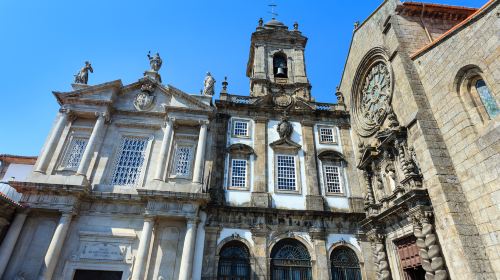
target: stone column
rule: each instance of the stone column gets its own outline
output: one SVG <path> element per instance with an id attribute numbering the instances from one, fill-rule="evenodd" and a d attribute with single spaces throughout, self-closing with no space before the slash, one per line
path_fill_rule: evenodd
<path id="1" fill-rule="evenodd" d="M 432 217 L 432 212 L 418 212 L 412 216 L 413 228 L 414 234 L 417 239 L 416 244 L 419 248 L 419 254 L 422 260 L 422 266 L 426 272 L 426 279 L 444 280 L 449 279 L 444 260 L 441 254 L 441 248 L 438 243 L 437 236 L 434 232 L 433 226 L 431 221 Z"/>
<path id="2" fill-rule="evenodd" d="M 197 147 L 194 167 L 193 176 L 193 183 L 202 183 L 203 170 L 205 159 L 206 140 L 207 136 L 207 128 L 208 122 L 202 122 L 201 124 L 198 142 Z"/>
<path id="3" fill-rule="evenodd" d="M 186 232 L 184 241 L 181 261 L 180 268 L 179 276 L 179 280 L 191 280 L 193 258 L 194 252 L 194 247 L 196 239 L 197 228 L 197 224 L 199 220 L 198 218 L 189 218 L 187 222 Z"/>
<path id="4" fill-rule="evenodd" d="M 173 119 L 169 118 L 168 117 L 165 123 L 165 131 L 163 137 L 160 153 L 158 161 L 155 175 L 154 180 L 163 181 L 164 179 L 164 173 L 166 165 L 166 161 L 170 152 L 170 148 L 172 136 L 173 128 Z"/>
<path id="5" fill-rule="evenodd" d="M 41 272 L 38 278 L 40 280 L 51 280 L 59 258 L 72 219 L 73 213 L 63 213 L 60 219 L 48 248 L 44 260 L 44 264 Z"/>
<path id="6" fill-rule="evenodd" d="M 131 280 L 140 280 L 144 279 L 144 275 L 148 258 L 148 254 L 150 246 L 152 233 L 155 221 L 154 217 L 147 216 L 145 217 L 140 239 L 139 241 L 139 245 L 135 262 L 132 273 Z"/>
<path id="7" fill-rule="evenodd" d="M 13 251 L 22 228 L 27 216 L 27 212 L 21 212 L 16 215 L 4 239 L 0 248 L 0 280 L 3 274 L 4 273 Z"/>
<path id="8" fill-rule="evenodd" d="M 321 195 L 319 182 L 318 177 L 318 172 L 320 172 L 317 167 L 316 153 L 315 146 L 314 128 L 314 123 L 310 121 L 302 121 L 302 130 L 304 145 L 304 158 L 306 169 L 306 178 L 308 193 L 306 197 L 306 206 L 307 210 L 324 211 L 324 203 L 323 198 Z"/>
<path id="9" fill-rule="evenodd" d="M 392 278 L 390 270 L 389 263 L 387 257 L 386 248 L 384 243 L 385 239 L 384 235 L 380 234 L 375 230 L 371 230 L 368 234 L 371 244 L 372 242 L 373 255 L 375 263 L 377 270 L 377 280 L 391 280 Z"/>
<path id="10" fill-rule="evenodd" d="M 61 108 L 60 113 L 58 119 L 43 151 L 39 158 L 37 166 L 35 172 L 41 173 L 45 173 L 48 164 L 51 158 L 55 148 L 59 140 L 63 130 L 67 124 L 70 113 L 69 109 Z"/>
<path id="11" fill-rule="evenodd" d="M 254 251 L 255 265 L 254 269 L 256 277 L 254 278 L 257 280 L 265 280 L 270 279 L 269 270 L 268 271 L 269 263 L 269 259 L 267 241 L 267 237 L 268 233 L 266 227 L 261 227 L 257 226 L 257 227 L 251 229 L 252 234 L 252 238 L 254 242 Z"/>
<path id="12" fill-rule="evenodd" d="M 95 150 L 96 143 L 99 139 L 102 133 L 106 119 L 106 113 L 96 112 L 97 119 L 95 124 L 88 142 L 86 146 L 77 170 L 76 174 L 86 176 L 87 170 L 91 159 Z"/>
<path id="13" fill-rule="evenodd" d="M 256 118 L 255 121 L 254 146 L 255 150 L 255 165 L 254 170 L 256 171 L 254 175 L 254 184 L 252 192 L 251 203 L 252 206 L 266 208 L 270 207 L 271 203 L 267 187 L 268 178 L 268 174 L 267 151 L 268 147 L 267 142 L 267 124 L 268 120 L 265 118 Z"/>
<path id="14" fill-rule="evenodd" d="M 315 273 L 314 279 L 330 279 L 329 259 L 327 247 L 326 242 L 326 234 L 324 228 L 313 227 L 309 230 L 309 234 L 313 242 L 316 256 L 316 262 L 314 271 Z"/>

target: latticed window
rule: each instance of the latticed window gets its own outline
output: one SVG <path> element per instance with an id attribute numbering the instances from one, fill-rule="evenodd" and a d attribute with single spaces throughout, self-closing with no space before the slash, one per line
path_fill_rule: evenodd
<path id="1" fill-rule="evenodd" d="M 329 193 L 340 193 L 342 192 L 341 183 L 341 170 L 340 166 L 328 165 L 324 164 L 324 176 L 325 180 L 326 190 Z"/>
<path id="2" fill-rule="evenodd" d="M 277 186 L 278 190 L 291 191 L 296 191 L 296 176 L 295 157 L 286 155 L 277 155 Z"/>
<path id="3" fill-rule="evenodd" d="M 173 175 L 183 177 L 187 177 L 190 175 L 193 156 L 193 147 L 191 146 L 177 146 L 175 156 L 174 155 Z"/>
<path id="4" fill-rule="evenodd" d="M 285 239 L 276 244 L 271 253 L 271 280 L 312 280 L 311 265 L 311 258 L 305 246 L 299 242 L 293 239 Z"/>
<path id="5" fill-rule="evenodd" d="M 335 143 L 335 139 L 334 128 L 332 127 L 321 127 L 319 128 L 320 136 L 320 142 L 323 143 Z"/>
<path id="6" fill-rule="evenodd" d="M 238 241 L 231 241 L 222 248 L 219 255 L 220 255 L 218 267 L 218 280 L 245 280 L 250 279 L 250 256 L 248 248 L 242 243 Z"/>
<path id="7" fill-rule="evenodd" d="M 249 128 L 249 122 L 247 121 L 236 121 L 234 122 L 233 135 L 236 136 L 247 136 L 249 135 L 249 131 L 248 126 Z"/>
<path id="8" fill-rule="evenodd" d="M 63 162 L 63 167 L 69 169 L 74 169 L 78 168 L 80 162 L 86 147 L 87 143 L 87 139 L 83 138 L 73 138 L 70 143 L 66 152 Z"/>
<path id="9" fill-rule="evenodd" d="M 141 137 L 124 137 L 121 142 L 120 149 L 119 148 L 118 156 L 115 161 L 115 168 L 113 173 L 112 182 L 113 185 L 133 186 L 137 184 L 141 173 L 145 158 L 145 152 L 149 138 Z"/>
<path id="10" fill-rule="evenodd" d="M 239 159 L 234 159 L 232 160 L 231 181 L 231 187 L 238 187 L 242 188 L 246 187 L 247 171 L 247 160 Z"/>
<path id="11" fill-rule="evenodd" d="M 486 111 L 490 117 L 491 118 L 495 118 L 500 112 L 500 110 L 495 99 L 492 95 L 490 90 L 483 79 L 478 79 L 475 85 L 475 86 L 481 100 L 484 106 Z"/>
<path id="12" fill-rule="evenodd" d="M 358 259 L 354 251 L 346 247 L 343 246 L 338 248 L 334 249 L 331 255 L 332 280 L 362 280 L 360 266 Z"/>

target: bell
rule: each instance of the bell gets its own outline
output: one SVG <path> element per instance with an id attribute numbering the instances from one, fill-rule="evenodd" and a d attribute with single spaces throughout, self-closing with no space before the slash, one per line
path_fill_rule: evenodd
<path id="1" fill-rule="evenodd" d="M 284 68 L 280 67 L 278 67 L 276 75 L 276 77 L 285 78 L 286 78 L 286 73 Z"/>

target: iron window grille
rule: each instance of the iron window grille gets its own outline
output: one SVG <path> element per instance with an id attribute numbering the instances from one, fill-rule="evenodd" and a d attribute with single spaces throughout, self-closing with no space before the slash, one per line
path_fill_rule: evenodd
<path id="1" fill-rule="evenodd" d="M 337 194 L 342 193 L 341 178 L 341 168 L 340 166 L 328 165 L 324 165 L 324 172 L 325 184 L 327 193 L 333 193 Z"/>
<path id="2" fill-rule="evenodd" d="M 148 141 L 148 138 L 142 137 L 123 137 L 120 146 L 118 156 L 115 160 L 115 166 L 112 178 L 112 185 L 130 186 L 134 186 L 138 183 L 142 170 L 145 158 L 145 153 Z"/>
<path id="3" fill-rule="evenodd" d="M 250 280 L 250 256 L 248 248 L 245 245 L 238 241 L 232 241 L 224 246 L 221 250 L 220 255 L 218 269 L 218 280 Z"/>
<path id="4" fill-rule="evenodd" d="M 189 177 L 191 173 L 191 169 L 193 157 L 193 150 L 194 150 L 192 146 L 177 146 L 174 158 L 174 162 L 172 175 L 178 177 Z"/>
<path id="5" fill-rule="evenodd" d="M 248 137 L 249 135 L 249 122 L 247 121 L 236 120 L 235 122 L 234 120 L 233 131 L 233 136 L 240 137 Z"/>
<path id="6" fill-rule="evenodd" d="M 298 242 L 294 240 L 284 240 L 277 244 L 278 247 L 274 248 L 272 253 L 271 268 L 271 272 L 272 280 L 292 279 L 295 280 L 312 280 L 311 263 L 311 258 L 306 248 Z"/>
<path id="7" fill-rule="evenodd" d="M 88 139 L 82 138 L 73 138 L 70 143 L 69 145 L 62 164 L 64 169 L 73 169 L 71 170 L 77 169 L 79 165 L 86 147 L 87 145 Z"/>
<path id="8" fill-rule="evenodd" d="M 350 249 L 344 246 L 334 249 L 331 255 L 331 262 L 332 280 L 362 280 L 360 266 L 358 259 L 355 253 Z"/>

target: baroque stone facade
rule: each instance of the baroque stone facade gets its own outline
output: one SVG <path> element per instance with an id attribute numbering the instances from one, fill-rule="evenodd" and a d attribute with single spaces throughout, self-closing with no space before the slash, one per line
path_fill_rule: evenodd
<path id="1" fill-rule="evenodd" d="M 0 279 L 274 279 L 497 279 L 500 275 L 498 234 L 499 208 L 499 122 L 500 66 L 498 2 L 493 0 L 480 9 L 387 0 L 361 24 L 357 23 L 335 104 L 314 102 L 304 57 L 307 41 L 296 22 L 291 29 L 274 18 L 266 23 L 261 19 L 252 35 L 246 74 L 250 81 L 250 95 L 230 94 L 227 79 L 223 80 L 219 100 L 212 101 L 215 79 L 207 72 L 204 94 L 189 94 L 163 82 L 159 72 L 163 63 L 159 53 L 148 56 L 150 67 L 137 82 L 124 86 L 120 80 L 97 85 L 88 85 L 90 62 L 80 72 L 71 92 L 53 92 L 61 108 L 39 156 L 19 167 L 28 175 L 7 178 L 12 166 L 2 164 L 0 176 L 22 196 L 10 202 L 2 213 L 2 224 L 10 227 L 1 233 Z M 4 154 L 2 161 L 13 158 Z"/>

